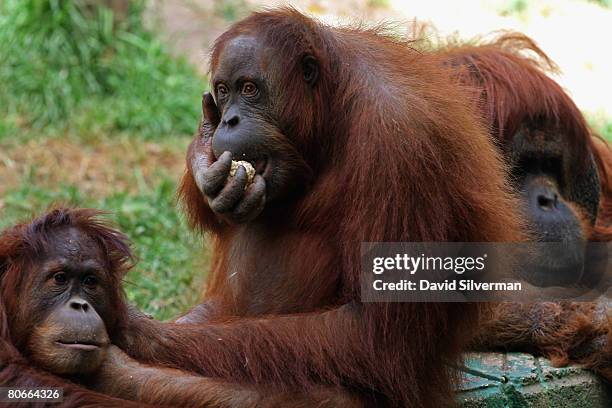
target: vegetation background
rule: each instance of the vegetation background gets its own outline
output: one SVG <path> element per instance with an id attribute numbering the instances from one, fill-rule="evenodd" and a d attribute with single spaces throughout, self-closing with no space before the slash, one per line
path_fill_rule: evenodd
<path id="1" fill-rule="evenodd" d="M 140 262 L 125 280 L 129 299 L 160 319 L 170 318 L 194 305 L 200 296 L 209 256 L 204 240 L 189 232 L 175 202 L 175 188 L 183 170 L 184 153 L 200 118 L 200 95 L 207 86 L 205 53 L 211 41 L 233 21 L 264 5 L 277 5 L 281 2 L 234 0 L 3 0 L 0 4 L 0 229 L 28 218 L 55 204 L 95 207 L 110 211 L 109 215 L 132 240 Z M 386 0 L 296 0 L 290 4 L 329 21 L 392 19 L 399 32 L 409 30 L 411 19 L 435 24 L 441 36 L 451 35 L 466 38 L 495 29 L 507 28 L 523 31 L 534 37 L 560 66 L 564 73 L 556 78 L 567 87 L 600 133 L 612 140 L 612 105 L 610 101 L 612 62 L 607 43 L 612 36 L 611 0 L 530 0 L 461 1 L 439 0 L 398 1 Z"/>

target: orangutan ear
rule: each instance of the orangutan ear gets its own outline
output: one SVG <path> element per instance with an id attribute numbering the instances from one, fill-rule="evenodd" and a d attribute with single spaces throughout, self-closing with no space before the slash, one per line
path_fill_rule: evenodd
<path id="1" fill-rule="evenodd" d="M 316 84 L 319 76 L 319 64 L 315 57 L 311 55 L 307 55 L 302 58 L 302 69 L 305 82 L 312 87 Z"/>
<path id="2" fill-rule="evenodd" d="M 220 123 L 220 114 L 218 108 L 212 95 L 210 92 L 205 92 L 202 97 L 202 107 L 203 117 L 215 127 Z"/>

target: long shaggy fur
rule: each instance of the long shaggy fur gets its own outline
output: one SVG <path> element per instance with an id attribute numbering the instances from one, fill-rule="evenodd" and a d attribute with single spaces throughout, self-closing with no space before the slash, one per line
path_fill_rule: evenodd
<path id="1" fill-rule="evenodd" d="M 577 302 L 563 302 L 559 303 L 545 302 L 534 304 L 522 304 L 508 303 L 497 305 L 493 310 L 492 316 L 484 322 L 474 343 L 477 349 L 486 350 L 519 350 L 539 354 L 549 358 L 555 366 L 564 366 L 569 363 L 581 365 L 601 375 L 608 381 L 612 381 L 612 323 L 608 304 L 604 299 L 601 303 Z"/>
<path id="2" fill-rule="evenodd" d="M 594 154 L 598 159 L 603 170 L 600 175 L 601 181 L 601 197 L 596 224 L 591 238 L 595 241 L 607 242 L 612 240 L 612 148 L 607 142 L 600 138 L 594 142 Z"/>
<path id="3" fill-rule="evenodd" d="M 584 117 L 571 99 L 547 73 L 556 70 L 555 65 L 532 40 L 521 34 L 512 33 L 504 35 L 494 42 L 448 46 L 438 51 L 447 58 L 447 63 L 457 68 L 456 74 L 461 81 L 474 89 L 479 108 L 483 113 L 493 136 L 502 148 L 511 142 L 514 134 L 526 123 L 535 123 L 554 132 L 561 129 L 564 139 L 560 143 L 566 143 L 576 166 L 572 171 L 580 171 L 581 166 L 586 167 L 592 154 L 599 174 L 601 195 L 597 218 L 594 226 L 584 220 L 583 230 L 589 239 L 595 241 L 610 241 L 612 237 L 611 221 L 612 217 L 611 194 L 612 154 L 608 145 L 593 134 Z M 547 356 L 555 365 L 581 364 L 612 380 L 612 327 L 607 302 L 597 303 L 581 303 L 499 304 L 491 308 L 492 315 L 487 315 L 479 329 L 479 335 L 473 344 L 484 351 L 494 349 L 527 351 Z"/>
<path id="4" fill-rule="evenodd" d="M 279 387 L 307 388 L 315 383 L 336 384 L 379 395 L 392 406 L 443 406 L 452 402 L 450 367 L 474 329 L 477 306 L 462 304 L 361 304 L 360 299 L 360 242 L 370 241 L 522 241 L 518 203 L 509 192 L 504 167 L 494 147 L 471 108 L 464 102 L 468 97 L 454 81 L 438 55 L 417 53 L 404 42 L 373 29 L 327 27 L 289 8 L 255 14 L 235 24 L 216 41 L 212 54 L 212 70 L 216 70 L 221 52 L 228 41 L 241 34 L 254 35 L 284 63 L 282 71 L 269 73 L 281 77 L 279 126 L 311 168 L 313 182 L 300 198 L 265 220 L 266 240 L 283 243 L 285 253 L 252 254 L 254 262 L 275 263 L 292 258 L 292 287 L 278 299 L 259 299 L 263 310 L 275 310 L 274 305 L 306 287 L 313 288 L 312 295 L 296 299 L 293 312 L 310 312 L 302 315 L 237 317 L 236 303 L 254 301 L 259 285 L 271 284 L 273 278 L 249 288 L 249 299 L 234 298 L 228 284 L 231 248 L 241 230 L 235 226 L 220 225 L 197 188 L 188 165 L 179 194 L 194 225 L 214 236 L 214 258 L 206 297 L 221 301 L 221 322 L 201 329 L 175 327 L 166 332 L 180 351 L 162 356 L 144 341 L 130 347 L 136 357 L 160 361 L 244 383 L 271 383 Z M 320 63 L 320 80 L 308 96 L 303 93 L 300 60 L 306 54 L 313 55 Z M 316 290 L 336 289 L 323 297 Z M 241 275 L 251 271 L 240 266 Z"/>
<path id="5" fill-rule="evenodd" d="M 612 183 L 609 166 L 612 161 L 612 153 L 607 144 L 593 133 L 579 109 L 561 86 L 546 74 L 557 72 L 557 67 L 532 39 L 518 33 L 506 33 L 493 41 L 443 47 L 439 52 L 445 56 L 448 64 L 457 67 L 457 75 L 461 82 L 472 87 L 477 92 L 478 107 L 482 111 L 493 136 L 503 146 L 510 143 L 513 136 L 526 123 L 535 123 L 553 131 L 562 130 L 564 134 L 563 143 L 567 144 L 575 165 L 574 171 L 579 171 L 587 165 L 592 154 L 599 174 L 601 194 L 597 221 L 594 228 L 589 228 L 589 239 L 596 241 L 608 241 L 612 239 Z"/>
<path id="6" fill-rule="evenodd" d="M 30 222 L 17 225 L 0 233 L 0 385 L 13 388 L 52 387 L 64 388 L 63 407 L 110 407 L 143 406 L 134 403 L 109 397 L 86 389 L 68 381 L 33 367 L 15 346 L 21 340 L 12 338 L 10 331 L 11 319 L 17 318 L 18 303 L 29 301 L 19 296 L 22 285 L 28 281 L 29 277 L 24 275 L 26 266 L 31 262 L 40 260 L 55 230 L 70 227 L 78 228 L 85 232 L 100 245 L 108 256 L 106 260 L 109 270 L 118 272 L 110 276 L 108 282 L 116 289 L 109 292 L 111 304 L 114 305 L 114 322 L 107 322 L 107 326 L 111 331 L 126 324 L 122 321 L 127 317 L 127 311 L 121 288 L 121 279 L 131 264 L 132 257 L 127 238 L 104 222 L 99 218 L 100 212 L 95 210 L 59 208 Z M 30 402 L 12 404 L 11 406 L 33 406 L 37 405 Z"/>

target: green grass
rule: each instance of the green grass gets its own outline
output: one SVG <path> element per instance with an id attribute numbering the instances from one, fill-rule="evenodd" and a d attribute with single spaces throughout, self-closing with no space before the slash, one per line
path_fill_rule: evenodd
<path id="1" fill-rule="evenodd" d="M 108 134 L 124 131 L 135 132 L 148 139 L 161 139 L 170 134 L 189 134 L 193 132 L 199 116 L 199 100 L 205 82 L 184 59 L 172 57 L 160 40 L 142 26 L 143 1 L 133 1 L 129 18 L 118 22 L 110 10 L 103 7 L 92 8 L 85 0 L 4 0 L 0 5 L 0 101 L 0 137 L 21 137 L 20 129 L 34 129 L 43 134 L 55 134 L 70 131 L 84 133 L 95 131 Z"/>
<path id="2" fill-rule="evenodd" d="M 96 199 L 82 195 L 78 185 L 61 185 L 54 188 L 35 185 L 36 173 L 34 169 L 30 174 L 25 175 L 21 187 L 7 192 L 2 199 L 4 204 L 3 208 L 0 212 L 0 229 L 45 211 L 54 204 L 99 208 L 112 212 L 108 216 L 133 241 L 135 252 L 139 260 L 137 266 L 128 273 L 124 287 L 130 300 L 159 319 L 170 318 L 196 304 L 208 261 L 201 239 L 190 233 L 175 205 L 175 180 L 162 179 L 153 188 L 135 193 L 115 192 L 101 199 Z"/>

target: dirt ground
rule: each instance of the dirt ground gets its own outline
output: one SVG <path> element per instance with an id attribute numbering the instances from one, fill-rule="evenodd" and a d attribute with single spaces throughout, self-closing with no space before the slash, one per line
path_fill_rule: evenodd
<path id="1" fill-rule="evenodd" d="M 99 199 L 114 191 L 134 191 L 144 186 L 156 185 L 160 173 L 172 175 L 178 180 L 184 169 L 184 153 L 189 139 L 178 140 L 172 145 L 153 143 L 135 143 L 126 136 L 90 142 L 86 145 L 65 138 L 53 138 L 40 141 L 35 139 L 25 143 L 13 142 L 5 142 L 0 149 L 0 210 L 2 206 L 1 197 L 8 191 L 18 187 L 24 180 L 25 175 L 32 174 L 37 184 L 53 187 L 63 183 L 79 186 L 82 193 Z"/>

